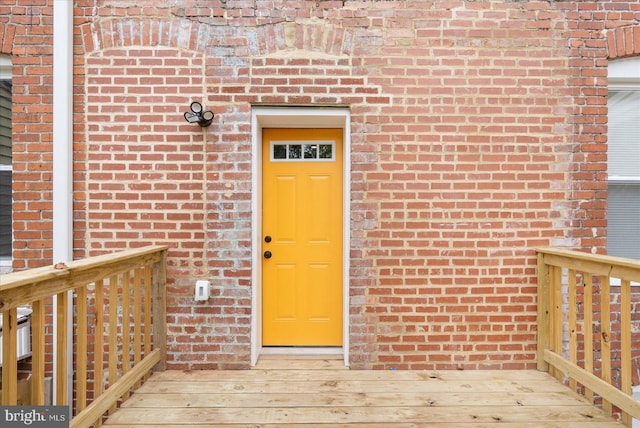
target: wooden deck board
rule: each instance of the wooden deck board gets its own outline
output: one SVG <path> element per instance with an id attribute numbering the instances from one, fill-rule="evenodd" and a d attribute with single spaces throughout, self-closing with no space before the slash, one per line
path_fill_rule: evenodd
<path id="1" fill-rule="evenodd" d="M 210 392 L 238 393 L 242 394 L 251 393 L 273 394 L 278 393 L 296 393 L 303 394 L 312 391 L 316 393 L 331 393 L 356 391 L 383 392 L 440 393 L 444 391 L 451 392 L 532 392 L 543 389 L 548 392 L 563 392 L 566 387 L 558 383 L 554 384 L 542 381 L 533 381 L 529 382 L 497 380 L 487 379 L 483 381 L 464 380 L 448 381 L 396 381 L 390 372 L 390 377 L 385 380 L 360 381 L 356 380 L 315 380 L 311 378 L 306 381 L 296 381 L 287 379 L 284 375 L 282 381 L 272 379 L 234 380 L 203 382 L 176 381 L 170 382 L 149 381 L 138 390 L 139 393 L 149 393 L 153 392 L 168 393 L 175 391 L 193 394 L 200 394 Z"/>
<path id="2" fill-rule="evenodd" d="M 434 394 L 360 392 L 312 394 L 287 393 L 263 394 L 258 393 L 236 394 L 225 394 L 207 393 L 199 394 L 177 393 L 171 394 L 171 401 L 167 400 L 167 394 L 157 393 L 138 394 L 124 403 L 122 407 L 151 408 L 172 408 L 189 407 L 193 408 L 208 407 L 215 408 L 234 407 L 241 408 L 262 407 L 325 407 L 338 406 L 342 407 L 357 406 L 363 407 L 378 406 L 396 406 L 398 402 L 405 406 L 439 407 L 444 406 L 463 406 L 469 403 L 479 406 L 501 406 L 508 405 L 531 406 L 576 405 L 576 397 L 571 391 L 563 393 L 460 393 Z"/>
<path id="3" fill-rule="evenodd" d="M 514 408 L 503 406 L 465 406 L 452 408 L 440 407 L 389 407 L 336 407 L 327 408 L 313 407 L 266 408 L 186 408 L 179 411 L 173 408 L 151 409 L 129 408 L 119 410 L 111 418 L 113 423 L 127 422 L 136 424 L 153 423 L 157 424 L 166 423 L 193 425 L 213 425 L 217 423 L 252 423 L 257 424 L 276 423 L 280 424 L 295 423 L 365 423 L 382 424 L 392 422 L 412 422 L 417 423 L 427 421 L 437 423 L 454 422 L 472 424 L 499 422 L 507 423 L 527 422 L 534 420 L 550 422 L 560 419 L 567 422 L 608 421 L 605 416 L 586 405 L 579 406 L 527 407 Z"/>
<path id="4" fill-rule="evenodd" d="M 307 381 L 310 377 L 316 380 L 336 380 L 335 370 L 312 370 L 302 369 L 283 372 L 279 370 L 269 370 L 255 369 L 253 370 L 231 371 L 168 371 L 156 373 L 153 381 L 176 381 L 203 382 L 235 380 L 249 381 L 257 379 L 279 379 L 285 376 L 291 381 Z M 371 370 L 345 370 L 340 372 L 339 380 L 348 381 L 373 381 L 388 380 L 391 376 L 394 380 L 413 381 L 456 381 L 487 380 L 486 371 L 393 371 Z M 537 381 L 548 382 L 548 373 L 536 371 L 503 370 L 492 372 L 492 380 L 526 382 L 533 382 Z"/>
<path id="5" fill-rule="evenodd" d="M 452 422 L 440 423 L 429 422 L 423 423 L 396 423 L 388 422 L 383 424 L 359 423 L 341 423 L 337 424 L 333 423 L 321 424 L 289 424 L 283 425 L 287 428 L 370 428 L 382 426 L 386 428 L 468 428 L 472 427 L 483 428 L 619 428 L 622 426 L 613 422 L 608 423 L 598 422 L 570 422 L 566 423 L 550 422 L 516 423 L 507 423 L 501 422 L 477 424 L 459 423 Z M 217 423 L 213 425 L 206 425 L 218 428 L 275 428 L 282 427 L 282 424 L 221 424 Z M 181 424 L 144 424 L 143 428 L 186 428 Z M 111 424 L 109 428 L 136 428 L 142 425 L 129 424 L 119 425 Z"/>
<path id="6" fill-rule="evenodd" d="M 612 428 L 621 426 L 547 374 L 536 371 L 442 371 L 437 372 L 399 371 L 365 371 L 347 370 L 335 363 L 341 360 L 329 358 L 314 359 L 307 357 L 298 360 L 272 356 L 254 370 L 238 371 L 198 371 L 190 372 L 170 371 L 154 374 L 105 424 L 112 428 L 153 427 L 173 428 L 193 425 L 225 428 L 256 427 L 264 428 L 281 427 L 293 428 L 362 427 L 384 426 L 392 428 L 418 427 L 453 428 L 476 427 L 527 428 L 565 427 L 570 428 Z"/>

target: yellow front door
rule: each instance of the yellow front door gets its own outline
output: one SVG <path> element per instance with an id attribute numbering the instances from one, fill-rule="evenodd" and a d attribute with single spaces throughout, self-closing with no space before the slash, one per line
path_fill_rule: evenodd
<path id="1" fill-rule="evenodd" d="M 342 346 L 342 129 L 263 129 L 263 223 L 262 228 L 263 276 L 262 341 L 264 346 Z"/>

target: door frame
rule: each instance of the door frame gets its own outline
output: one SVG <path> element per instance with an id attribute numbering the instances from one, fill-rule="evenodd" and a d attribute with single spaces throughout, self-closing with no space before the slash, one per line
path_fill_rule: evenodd
<path id="1" fill-rule="evenodd" d="M 350 110 L 345 108 L 269 107 L 252 107 L 251 113 L 252 141 L 252 197 L 251 201 L 252 217 L 252 267 L 251 350 L 251 365 L 254 366 L 263 350 L 262 343 L 262 180 L 262 129 L 267 127 L 290 128 L 341 128 L 343 132 L 342 152 L 343 156 L 343 189 L 342 212 L 343 219 L 342 242 L 342 286 L 343 328 L 341 352 L 343 356 L 345 365 L 349 366 L 349 294 L 350 202 Z M 320 348 L 317 353 L 328 352 Z"/>

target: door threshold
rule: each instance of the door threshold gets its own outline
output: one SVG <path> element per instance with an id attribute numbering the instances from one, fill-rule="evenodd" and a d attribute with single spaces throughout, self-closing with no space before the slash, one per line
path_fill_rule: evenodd
<path id="1" fill-rule="evenodd" d="M 344 355 L 342 347 L 263 347 L 260 351 L 260 355 L 296 356 L 295 357 L 307 356 L 311 357 L 316 356 L 334 356 L 340 358 Z"/>

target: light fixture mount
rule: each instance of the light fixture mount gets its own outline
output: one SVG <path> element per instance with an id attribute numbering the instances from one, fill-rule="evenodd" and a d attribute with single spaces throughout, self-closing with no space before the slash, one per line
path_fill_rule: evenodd
<path id="1" fill-rule="evenodd" d="M 196 101 L 195 101 L 190 104 L 190 111 L 184 113 L 185 120 L 190 123 L 197 123 L 201 127 L 207 127 L 211 124 L 214 117 L 214 113 L 210 110 L 204 110 L 202 104 Z"/>

